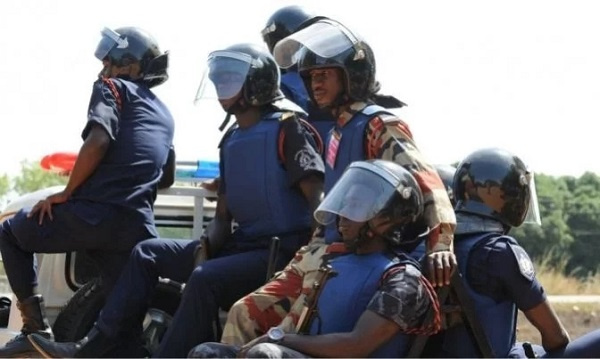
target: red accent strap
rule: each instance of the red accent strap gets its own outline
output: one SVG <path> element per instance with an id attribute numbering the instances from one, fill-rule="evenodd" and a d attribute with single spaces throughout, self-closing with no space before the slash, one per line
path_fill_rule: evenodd
<path id="1" fill-rule="evenodd" d="M 301 125 L 303 125 L 309 132 L 314 139 L 316 143 L 318 153 L 321 154 L 323 153 L 324 147 L 323 141 L 315 127 L 313 126 L 307 121 L 301 118 L 297 117 Z M 284 143 L 285 137 L 284 131 L 280 130 L 278 140 L 278 152 L 281 163 L 285 163 Z"/>
<path id="2" fill-rule="evenodd" d="M 122 100 L 120 94 L 117 89 L 114 83 L 111 79 L 106 77 L 102 77 L 102 81 L 108 85 L 115 98 L 117 106 L 117 108 L 120 112 L 122 109 Z"/>
<path id="3" fill-rule="evenodd" d="M 279 158 L 282 163 L 285 163 L 284 144 L 285 136 L 284 131 L 280 128 L 279 132 L 278 141 L 278 152 Z"/>
<path id="4" fill-rule="evenodd" d="M 323 154 L 324 149 L 324 145 L 323 140 L 316 129 L 312 124 L 305 120 L 301 118 L 299 118 L 300 121 L 311 133 L 316 142 L 317 148 L 319 154 Z"/>

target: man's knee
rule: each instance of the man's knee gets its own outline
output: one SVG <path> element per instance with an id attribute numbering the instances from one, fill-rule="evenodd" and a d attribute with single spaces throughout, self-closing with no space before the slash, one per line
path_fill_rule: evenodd
<path id="1" fill-rule="evenodd" d="M 254 346 L 248 350 L 246 357 L 249 358 L 285 358 L 289 356 L 284 356 L 284 352 L 282 347 L 278 345 L 270 343 L 262 343 Z"/>
<path id="2" fill-rule="evenodd" d="M 215 285 L 217 285 L 216 281 L 218 281 L 217 272 L 216 274 L 213 267 L 209 265 L 202 265 L 195 268 L 192 272 L 185 286 L 190 290 L 197 289 L 203 290 L 209 288 L 211 288 Z"/>
<path id="3" fill-rule="evenodd" d="M 12 218 L 3 222 L 0 232 L 0 242 L 9 241 L 15 243 L 22 249 L 26 251 L 34 251 L 33 244 L 40 241 L 40 236 L 42 235 L 44 227 L 39 225 L 36 218 L 27 218 L 29 211 L 21 210 L 15 214 Z"/>
<path id="4" fill-rule="evenodd" d="M 240 348 L 220 343 L 210 343 L 205 343 L 198 345 L 191 350 L 188 355 L 188 358 L 236 358 Z"/>
<path id="5" fill-rule="evenodd" d="M 156 238 L 152 239 L 144 240 L 136 244 L 132 250 L 130 256 L 132 260 L 137 261 L 143 261 L 149 259 L 153 259 L 159 255 L 160 250 L 159 246 L 161 239 Z"/>

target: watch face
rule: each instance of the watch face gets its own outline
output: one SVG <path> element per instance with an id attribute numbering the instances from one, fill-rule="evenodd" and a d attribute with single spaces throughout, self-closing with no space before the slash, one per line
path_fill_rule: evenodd
<path id="1" fill-rule="evenodd" d="M 283 338 L 285 334 L 281 328 L 277 327 L 273 327 L 269 329 L 268 334 L 269 339 L 273 340 L 274 341 L 279 341 Z"/>

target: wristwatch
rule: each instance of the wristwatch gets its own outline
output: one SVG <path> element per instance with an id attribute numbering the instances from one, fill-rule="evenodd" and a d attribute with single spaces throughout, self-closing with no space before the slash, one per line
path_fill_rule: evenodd
<path id="1" fill-rule="evenodd" d="M 272 327 L 268 330 L 267 335 L 271 343 L 277 343 L 283 340 L 285 333 L 281 328 L 274 326 L 276 327 Z"/>

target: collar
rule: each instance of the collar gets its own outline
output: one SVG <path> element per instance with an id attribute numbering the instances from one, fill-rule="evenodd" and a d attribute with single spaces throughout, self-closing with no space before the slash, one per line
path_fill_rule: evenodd
<path id="1" fill-rule="evenodd" d="M 355 114 L 361 111 L 366 107 L 367 107 L 368 103 L 360 101 L 350 103 L 350 106 L 344 106 L 344 110 L 338 115 L 337 120 L 337 126 L 341 128 L 345 126 L 353 118 Z"/>

